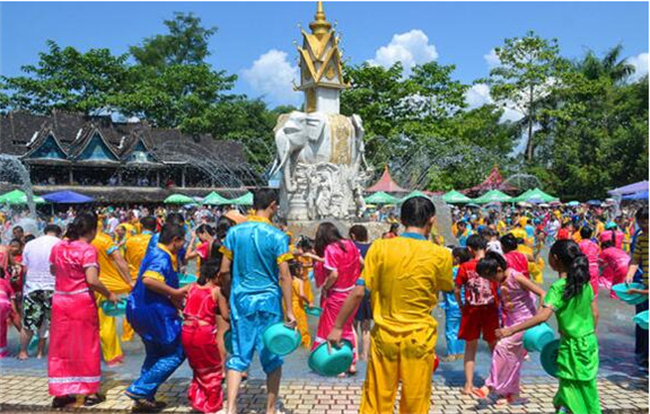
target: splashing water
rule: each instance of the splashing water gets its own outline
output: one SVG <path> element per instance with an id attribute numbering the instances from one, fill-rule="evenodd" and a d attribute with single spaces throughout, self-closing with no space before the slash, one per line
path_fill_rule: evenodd
<path id="1" fill-rule="evenodd" d="M 36 219 L 36 212 L 32 185 L 29 173 L 27 169 L 22 163 L 18 157 L 5 154 L 0 154 L 0 182 L 4 183 L 13 184 L 17 183 L 26 195 L 29 214 L 32 219 Z"/>
<path id="2" fill-rule="evenodd" d="M 214 157 L 206 157 L 205 149 L 201 145 L 185 143 L 181 146 L 177 143 L 168 142 L 162 145 L 162 151 L 166 156 L 178 161 L 187 163 L 199 169 L 214 183 L 216 187 L 232 189 L 224 196 L 234 197 L 240 195 L 242 189 L 248 186 L 253 186 L 264 185 L 260 176 L 250 165 L 238 166 L 230 162 Z"/>
<path id="3" fill-rule="evenodd" d="M 440 195 L 435 195 L 431 197 L 436 209 L 436 227 L 439 235 L 443 236 L 445 245 L 451 245 L 449 244 L 457 245 L 457 240 L 452 231 L 452 218 L 450 206 L 444 201 Z"/>
<path id="4" fill-rule="evenodd" d="M 529 174 L 519 173 L 510 176 L 504 180 L 504 184 L 509 184 L 517 188 L 522 192 L 531 189 L 537 188 L 541 188 L 542 184 L 540 180 L 536 176 Z"/>

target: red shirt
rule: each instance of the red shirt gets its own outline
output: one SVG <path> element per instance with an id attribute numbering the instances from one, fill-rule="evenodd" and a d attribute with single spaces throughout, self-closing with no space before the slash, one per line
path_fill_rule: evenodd
<path id="1" fill-rule="evenodd" d="M 475 269 L 479 259 L 474 259 L 470 261 L 462 264 L 460 264 L 456 279 L 456 287 L 465 287 L 465 303 L 471 306 L 482 306 L 486 305 L 497 306 L 498 302 L 497 284 L 479 276 Z"/>
<path id="2" fill-rule="evenodd" d="M 526 257 L 523 253 L 516 251 L 512 251 L 505 254 L 504 256 L 506 260 L 508 267 L 513 269 L 529 278 L 530 276 L 528 269 L 528 261 Z"/>
<path id="3" fill-rule="evenodd" d="M 558 232 L 557 236 L 557 240 L 569 240 L 570 238 L 569 230 L 566 228 L 561 228 Z"/>

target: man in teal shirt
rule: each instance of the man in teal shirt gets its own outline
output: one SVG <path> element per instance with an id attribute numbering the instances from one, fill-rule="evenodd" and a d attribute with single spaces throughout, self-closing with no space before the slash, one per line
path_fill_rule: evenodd
<path id="1" fill-rule="evenodd" d="M 278 195 L 275 189 L 259 189 L 255 192 L 253 204 L 255 215 L 249 218 L 247 222 L 230 228 L 223 245 L 220 250 L 224 255 L 221 268 L 221 274 L 226 286 L 226 292 L 230 288 L 229 304 L 231 312 L 231 335 L 233 352 L 226 365 L 228 369 L 227 382 L 228 396 L 227 401 L 229 413 L 237 413 L 236 400 L 243 373 L 249 368 L 254 352 L 258 352 L 262 367 L 267 376 L 268 399 L 267 404 L 267 412 L 274 412 L 281 378 L 283 358 L 268 351 L 262 342 L 262 335 L 268 327 L 282 321 L 282 298 L 286 307 L 285 322 L 295 327 L 295 320 L 292 310 L 292 280 L 288 263 L 292 256 L 289 250 L 289 236 L 271 224 L 271 220 L 277 211 L 278 205 Z"/>

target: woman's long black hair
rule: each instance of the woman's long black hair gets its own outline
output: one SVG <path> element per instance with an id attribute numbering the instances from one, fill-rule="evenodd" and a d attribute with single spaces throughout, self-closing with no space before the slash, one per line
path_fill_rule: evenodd
<path id="1" fill-rule="evenodd" d="M 576 242 L 572 240 L 560 240 L 555 242 L 551 248 L 551 254 L 555 256 L 567 272 L 567 280 L 563 297 L 568 300 L 576 296 L 582 292 L 583 287 L 590 282 L 589 264 L 587 258 L 582 252 Z"/>
<path id="2" fill-rule="evenodd" d="M 325 222 L 320 224 L 317 230 L 315 241 L 315 250 L 318 256 L 323 257 L 325 248 L 331 243 L 338 242 L 341 249 L 345 252 L 346 250 L 344 244 L 340 241 L 344 239 L 340 233 L 338 229 L 333 223 L 329 222 Z"/>
<path id="3" fill-rule="evenodd" d="M 66 232 L 64 237 L 71 241 L 75 241 L 84 236 L 86 236 L 97 230 L 98 222 L 98 218 L 96 214 L 90 211 L 80 213 L 76 216 L 72 223 L 69 224 Z"/>

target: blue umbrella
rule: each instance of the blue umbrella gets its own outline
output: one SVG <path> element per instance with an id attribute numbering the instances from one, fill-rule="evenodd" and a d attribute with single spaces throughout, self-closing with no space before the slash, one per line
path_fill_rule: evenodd
<path id="1" fill-rule="evenodd" d="M 580 205 L 580 202 L 576 201 L 571 201 L 565 204 L 570 207 L 574 207 Z"/>
<path id="2" fill-rule="evenodd" d="M 74 204 L 95 202 L 95 200 L 91 197 L 86 196 L 72 191 L 60 191 L 51 193 L 42 196 L 44 199 L 50 202 L 55 203 Z"/>
<path id="3" fill-rule="evenodd" d="M 591 200 L 587 201 L 587 204 L 591 206 L 600 206 L 602 204 L 601 201 L 597 200 Z"/>

